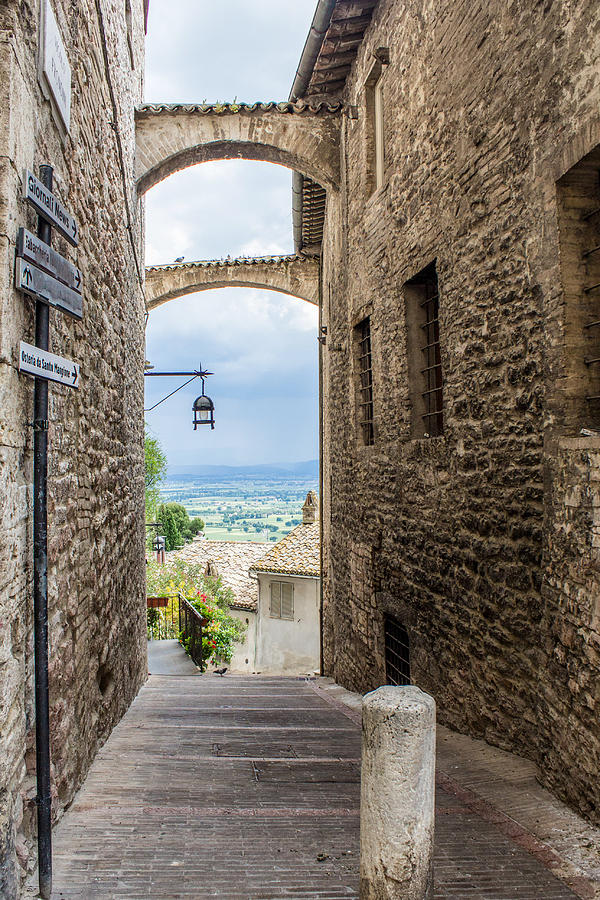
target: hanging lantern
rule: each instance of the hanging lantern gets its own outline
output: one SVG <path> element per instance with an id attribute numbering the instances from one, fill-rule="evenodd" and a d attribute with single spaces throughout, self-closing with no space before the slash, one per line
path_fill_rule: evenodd
<path id="1" fill-rule="evenodd" d="M 210 397 L 204 395 L 204 378 L 202 381 L 203 387 L 202 394 L 194 401 L 193 406 L 194 420 L 193 418 L 194 430 L 200 425 L 210 425 L 214 430 L 214 404 Z"/>

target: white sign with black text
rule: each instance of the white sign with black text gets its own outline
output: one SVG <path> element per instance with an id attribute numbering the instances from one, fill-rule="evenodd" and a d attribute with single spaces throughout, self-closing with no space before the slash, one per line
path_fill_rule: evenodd
<path id="1" fill-rule="evenodd" d="M 68 132 L 70 128 L 71 96 L 71 68 L 50 0 L 43 0 L 42 7 L 42 40 L 40 58 L 41 74 L 50 92 L 65 128 Z"/>
<path id="2" fill-rule="evenodd" d="M 19 370 L 24 373 L 70 386 L 79 389 L 80 365 L 69 360 L 24 342 L 20 342 L 19 359 Z"/>

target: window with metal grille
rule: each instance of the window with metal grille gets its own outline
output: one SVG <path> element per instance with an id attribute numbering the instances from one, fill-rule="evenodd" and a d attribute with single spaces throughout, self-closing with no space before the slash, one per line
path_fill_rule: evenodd
<path id="1" fill-rule="evenodd" d="M 439 293 L 436 267 L 434 261 L 404 285 L 408 333 L 408 354 L 409 384 L 413 414 L 413 436 L 418 437 L 435 437 L 442 434 L 444 426 L 443 403 L 443 384 L 439 321 Z"/>
<path id="2" fill-rule="evenodd" d="M 386 616 L 384 624 L 385 634 L 385 651 L 386 679 L 388 684 L 397 685 L 407 685 L 411 684 L 410 675 L 410 649 L 409 636 L 405 627 L 393 617 Z"/>
<path id="3" fill-rule="evenodd" d="M 374 445 L 374 434 L 373 383 L 371 337 L 370 318 L 366 317 L 355 329 L 358 361 L 358 374 L 359 378 L 358 391 L 358 423 L 364 445 Z"/>
<path id="4" fill-rule="evenodd" d="M 294 616 L 293 591 L 293 584 L 286 582 L 271 581 L 270 586 L 270 616 L 282 619 L 293 620 Z"/>
<path id="5" fill-rule="evenodd" d="M 560 239 L 560 265 L 565 309 L 562 375 L 557 385 L 561 395 L 559 407 L 564 410 L 564 424 L 578 433 L 582 425 L 597 430 L 600 426 L 600 146 L 579 162 L 560 179 L 557 185 L 558 215 Z"/>

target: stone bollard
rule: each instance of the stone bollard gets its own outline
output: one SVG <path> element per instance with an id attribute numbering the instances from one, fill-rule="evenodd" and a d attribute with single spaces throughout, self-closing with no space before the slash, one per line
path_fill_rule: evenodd
<path id="1" fill-rule="evenodd" d="M 432 697 L 413 686 L 384 686 L 363 697 L 360 832 L 360 900 L 425 900 L 433 896 L 432 858 L 434 830 L 435 752 L 435 703 Z"/>

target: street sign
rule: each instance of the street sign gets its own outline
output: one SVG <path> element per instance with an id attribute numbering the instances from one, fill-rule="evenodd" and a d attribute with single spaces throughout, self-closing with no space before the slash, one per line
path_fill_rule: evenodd
<path id="1" fill-rule="evenodd" d="M 56 105 L 60 117 L 67 131 L 70 127 L 71 91 L 71 69 L 55 16 L 49 0 L 45 0 L 42 6 L 42 20 L 41 73 Z"/>
<path id="2" fill-rule="evenodd" d="M 79 389 L 80 365 L 69 360 L 24 342 L 20 342 L 19 361 L 19 371 L 41 378 L 61 383 Z"/>
<path id="3" fill-rule="evenodd" d="M 26 229 L 21 227 L 18 232 L 17 243 L 17 255 L 37 265 L 78 293 L 82 294 L 82 276 L 80 270 L 68 260 Z"/>
<path id="4" fill-rule="evenodd" d="M 24 197 L 49 224 L 56 227 L 61 233 L 73 246 L 77 246 L 79 242 L 78 228 L 75 218 L 71 215 L 50 190 L 43 185 L 30 171 L 24 170 Z"/>
<path id="5" fill-rule="evenodd" d="M 82 319 L 82 296 L 64 284 L 27 261 L 21 258 L 16 258 L 15 285 L 16 289 L 24 292 L 31 296 L 78 318 Z"/>

